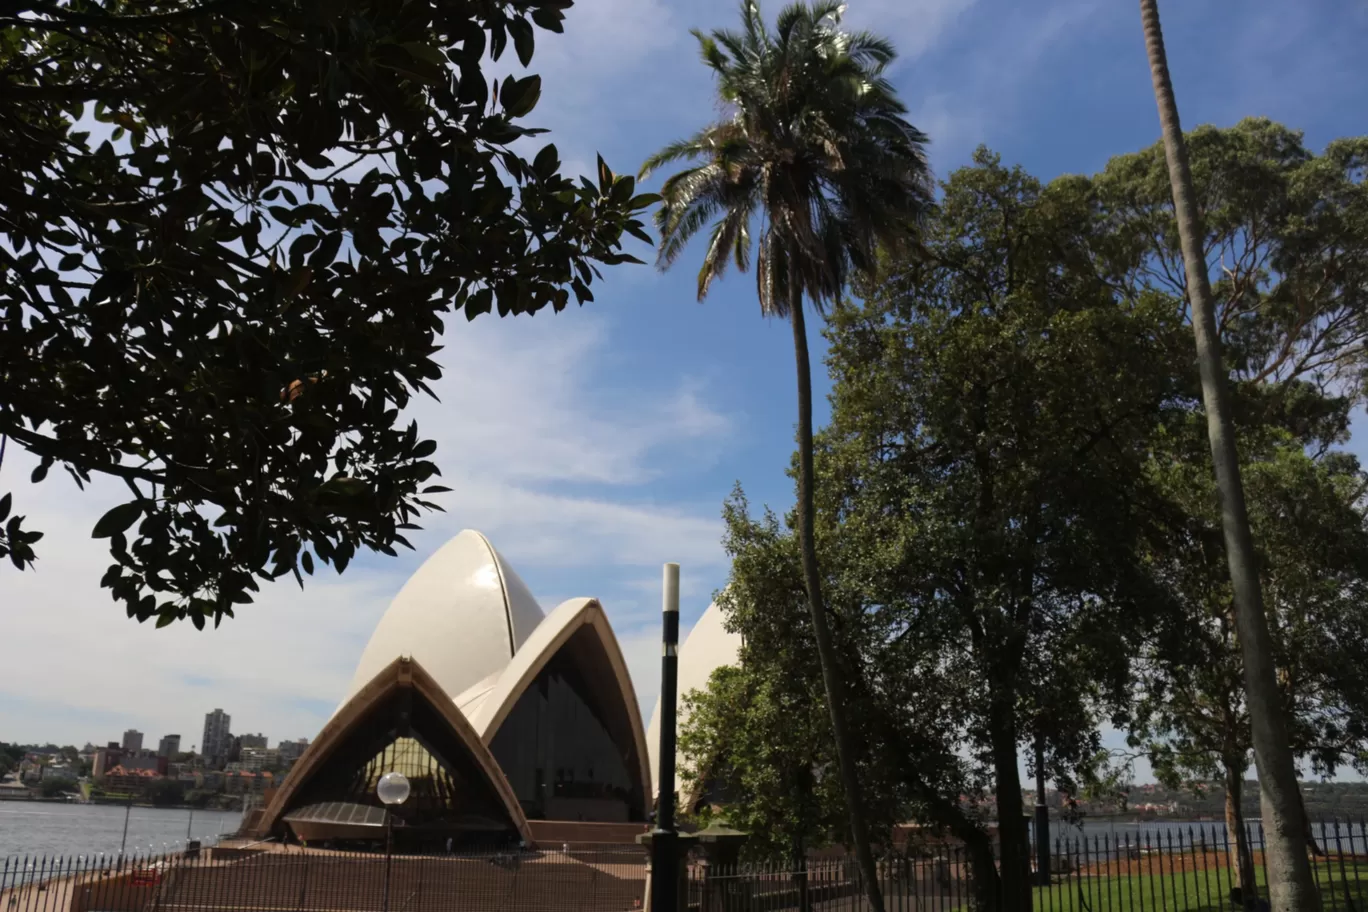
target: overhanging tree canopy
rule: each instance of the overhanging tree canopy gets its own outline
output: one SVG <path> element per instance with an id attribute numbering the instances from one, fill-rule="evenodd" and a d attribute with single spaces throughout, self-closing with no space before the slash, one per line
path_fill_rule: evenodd
<path id="1" fill-rule="evenodd" d="M 438 338 L 446 312 L 518 314 L 590 300 L 597 265 L 635 261 L 621 249 L 624 232 L 649 241 L 635 216 L 654 200 L 599 162 L 597 181 L 564 178 L 552 144 L 526 159 L 509 144 L 542 131 L 522 125 L 541 93 L 535 74 L 488 82 L 481 65 L 511 45 L 524 65 L 534 53 L 535 27 L 558 32 L 569 0 L 410 1 L 397 6 L 366 0 L 209 0 L 205 3 L 19 0 L 0 10 L 0 436 L 37 456 L 36 482 L 59 464 L 81 485 L 100 475 L 120 479 L 132 496 L 96 524 L 116 560 L 102 581 L 137 619 L 216 621 L 251 599 L 260 578 L 313 572 L 314 556 L 343 570 L 359 547 L 390 552 L 432 493 L 434 444 L 398 418 L 412 395 L 439 377 Z M 21 568 L 33 564 L 37 539 L 7 496 L 0 500 L 0 552 Z"/>

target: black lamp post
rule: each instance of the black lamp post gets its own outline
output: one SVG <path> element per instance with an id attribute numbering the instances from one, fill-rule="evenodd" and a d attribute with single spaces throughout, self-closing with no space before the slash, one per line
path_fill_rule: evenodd
<path id="1" fill-rule="evenodd" d="M 126 843 L 127 834 L 129 825 L 129 819 L 131 815 L 131 808 L 133 800 L 133 795 L 131 792 L 127 795 L 126 802 L 126 810 L 124 822 L 119 857 L 119 863 L 122 864 Z"/>
<path id="2" fill-rule="evenodd" d="M 679 892 L 678 835 L 675 826 L 675 794 L 678 644 L 679 626 L 679 564 L 665 563 L 663 575 L 663 634 L 658 791 L 658 803 L 655 827 L 651 833 L 651 912 L 677 912 Z"/>
<path id="3" fill-rule="evenodd" d="M 386 853 L 384 875 L 383 912 L 388 912 L 389 904 L 390 880 L 392 848 L 392 813 L 390 808 L 401 804 L 407 800 L 411 790 L 410 783 L 404 775 L 398 772 L 389 772 L 381 776 L 376 788 L 377 795 L 385 807 L 385 837 Z"/>

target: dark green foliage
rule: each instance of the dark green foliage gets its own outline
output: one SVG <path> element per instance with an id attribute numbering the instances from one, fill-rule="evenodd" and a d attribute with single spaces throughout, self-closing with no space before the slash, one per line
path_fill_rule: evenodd
<path id="1" fill-rule="evenodd" d="M 1223 355 L 1231 376 L 1230 398 L 1277 677 L 1288 712 L 1289 740 L 1297 757 L 1319 774 L 1362 760 L 1368 734 L 1368 689 L 1364 669 L 1364 588 L 1368 566 L 1363 474 L 1354 458 L 1334 448 L 1348 440 L 1351 409 L 1362 400 L 1368 320 L 1368 189 L 1364 183 L 1368 139 L 1336 139 L 1318 156 L 1305 147 L 1301 134 L 1264 119 L 1248 119 L 1230 129 L 1199 128 L 1186 135 L 1194 186 L 1203 210 L 1203 230 Z M 1172 413 L 1154 442 L 1145 470 L 1172 510 L 1153 542 L 1152 572 L 1181 605 L 1142 654 L 1140 699 L 1129 725 L 1162 777 L 1172 783 L 1220 776 L 1239 784 L 1248 765 L 1251 743 L 1241 651 L 1236 637 L 1234 603 L 1202 413 Z M 1169 178 L 1161 145 L 1116 158 L 1091 182 L 1112 226 L 1110 255 L 1129 297 L 1150 296 L 1186 316 L 1187 306 Z"/>
<path id="2" fill-rule="evenodd" d="M 152 782 L 146 790 L 145 797 L 155 806 L 160 807 L 177 806 L 183 804 L 186 794 L 185 785 L 176 779 L 160 778 Z"/>
<path id="3" fill-rule="evenodd" d="M 0 434 L 38 457 L 35 482 L 60 465 L 80 486 L 99 474 L 124 481 L 130 497 L 96 525 L 116 560 L 102 581 L 138 620 L 216 622 L 253 597 L 260 580 L 311 571 L 315 557 L 342 571 L 361 548 L 391 553 L 433 493 L 433 444 L 398 415 L 441 374 L 435 357 L 447 313 L 518 315 L 589 300 L 598 265 L 634 261 L 622 249 L 623 233 L 646 238 L 636 215 L 654 200 L 600 162 L 598 182 L 561 176 L 555 146 L 546 145 L 530 163 L 508 145 L 540 131 L 519 123 L 536 106 L 541 80 L 531 75 L 491 85 L 480 68 L 512 44 L 525 62 L 533 53 L 533 24 L 557 32 L 570 0 L 485 0 L 469 4 L 414 0 L 398 5 L 362 0 L 209 0 L 201 4 L 80 0 L 63 5 L 23 0 L 0 6 Z M 0 555 L 29 566 L 37 537 L 16 516 L 0 527 Z"/>
<path id="4" fill-rule="evenodd" d="M 833 421 L 822 437 L 822 513 L 856 574 L 845 587 L 845 623 L 866 626 L 866 686 L 904 749 L 900 772 L 920 819 L 965 831 L 975 830 L 945 786 L 995 797 L 1002 847 L 1000 901 L 1014 909 L 1024 871 L 1019 745 L 1044 738 L 1048 776 L 1067 785 L 1096 752 L 1098 720 L 1126 697 L 1130 657 L 1148 619 L 1163 608 L 1162 595 L 1145 574 L 1140 543 L 1157 507 L 1138 470 L 1159 416 L 1183 390 L 1168 370 L 1183 327 L 1171 310 L 1144 299 L 1119 306 L 1086 250 L 1103 228 L 1085 181 L 1066 177 L 1046 187 L 982 149 L 972 165 L 950 176 L 938 216 L 928 225 L 924 256 L 889 259 L 887 279 L 860 289 L 863 304 L 839 308 L 830 322 Z M 952 723 L 917 731 L 928 709 L 904 704 L 927 693 L 938 694 Z"/>
<path id="5" fill-rule="evenodd" d="M 684 794 L 716 792 L 727 824 L 751 833 L 745 850 L 751 858 L 788 862 L 808 849 L 849 842 L 845 822 L 848 812 L 837 772 L 837 759 L 822 686 L 819 659 L 803 586 L 797 537 L 770 514 L 752 519 L 745 496 L 738 490 L 726 504 L 724 545 L 733 565 L 728 585 L 716 598 L 729 629 L 744 634 L 740 666 L 717 669 L 706 691 L 685 695 L 690 711 L 680 736 L 680 752 L 691 759 L 683 774 Z M 895 801 L 879 787 L 867 766 L 861 779 L 862 797 L 873 813 L 872 836 L 881 841 L 897 817 Z M 847 706 L 854 728 L 862 726 L 860 705 Z M 823 551 L 821 564 L 825 569 L 837 555 Z M 711 807 L 704 807 L 703 819 L 711 816 Z"/>
<path id="6" fill-rule="evenodd" d="M 1339 381 L 1350 393 L 1363 394 L 1368 358 L 1368 136 L 1333 140 L 1319 156 L 1306 148 L 1302 134 L 1264 118 L 1248 118 L 1231 128 L 1199 127 L 1185 136 L 1204 234 L 1201 243 L 1208 264 L 1223 359 L 1232 378 L 1239 382 L 1277 382 L 1298 379 L 1320 383 Z M 1127 295 L 1149 290 L 1164 295 L 1186 313 L 1186 287 L 1170 181 L 1162 142 L 1139 152 L 1115 157 L 1091 182 L 1112 228 L 1107 247 L 1094 250 L 1117 274 L 1119 290 Z"/>
<path id="7" fill-rule="evenodd" d="M 1288 714 L 1289 736 L 1295 755 L 1317 775 L 1333 775 L 1344 764 L 1364 768 L 1368 747 L 1368 675 L 1361 657 L 1368 653 L 1368 525 L 1363 497 L 1368 481 L 1352 455 L 1327 449 L 1333 441 L 1288 432 L 1287 423 L 1263 421 L 1240 426 L 1246 496 L 1262 580 L 1278 682 Z M 1202 420 L 1195 414 L 1186 422 L 1172 424 L 1147 469 L 1182 515 L 1155 544 L 1154 571 L 1185 608 L 1162 628 L 1143 656 L 1139 703 L 1130 724 L 1136 746 L 1145 748 L 1160 778 L 1171 784 L 1219 776 L 1243 778 L 1252 748 L 1237 637 L 1213 480 L 1202 464 Z M 1325 410 L 1325 401 L 1311 401 L 1313 410 Z M 1293 415 L 1292 426 L 1309 427 Z M 1276 396 L 1277 389 L 1251 391 Z"/>
<path id="8" fill-rule="evenodd" d="M 27 749 L 24 745 L 0 742 L 0 775 L 5 775 L 17 768 Z"/>
<path id="9" fill-rule="evenodd" d="M 55 778 L 48 778 L 41 783 L 40 788 L 40 792 L 43 797 L 49 798 L 58 796 L 65 793 L 78 791 L 79 787 L 74 781 L 70 780 Z"/>

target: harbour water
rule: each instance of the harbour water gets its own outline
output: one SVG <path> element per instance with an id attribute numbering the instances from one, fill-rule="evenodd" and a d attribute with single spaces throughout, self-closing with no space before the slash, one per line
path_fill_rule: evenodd
<path id="1" fill-rule="evenodd" d="M 142 854 L 183 849 L 189 827 L 192 837 L 208 846 L 237 829 L 241 813 L 235 812 L 176 809 L 7 801 L 0 801 L 0 860 L 16 856 L 68 856 L 119 853 L 126 811 L 129 815 L 126 852 Z M 1052 820 L 1051 838 L 1076 845 L 1080 850 L 1105 851 L 1124 844 L 1161 846 L 1167 839 L 1191 845 L 1206 839 L 1214 845 L 1225 841 L 1224 823 L 1214 821 L 1194 822 L 1167 820 L 1135 821 L 1091 817 L 1078 826 Z M 1368 827 L 1357 820 L 1340 828 L 1341 846 L 1344 851 L 1368 852 Z M 1333 851 L 1335 844 L 1334 829 L 1317 823 L 1312 829 Z"/>
<path id="2" fill-rule="evenodd" d="M 1162 848 L 1170 845 L 1225 845 L 1227 838 L 1224 821 L 1185 821 L 1162 819 L 1140 821 L 1108 818 L 1085 818 L 1077 824 L 1051 820 L 1051 841 L 1074 845 L 1081 851 L 1106 852 L 1123 845 Z M 1338 823 L 1317 821 L 1312 822 L 1312 832 L 1318 843 L 1328 850 L 1368 854 L 1368 821 L 1346 820 Z M 1258 818 L 1245 821 L 1254 842 L 1261 844 Z"/>
<path id="3" fill-rule="evenodd" d="M 236 830 L 241 814 L 235 811 L 196 810 L 172 809 L 18 801 L 0 801 L 0 859 L 21 856 L 118 854 L 123 836 L 126 811 L 128 815 L 126 851 L 140 853 L 170 851 L 184 847 L 189 829 L 192 837 L 207 845 Z"/>

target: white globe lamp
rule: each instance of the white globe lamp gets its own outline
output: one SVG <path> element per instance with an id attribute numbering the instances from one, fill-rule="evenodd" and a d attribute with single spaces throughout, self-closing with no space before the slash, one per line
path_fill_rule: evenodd
<path id="1" fill-rule="evenodd" d="M 376 788 L 377 796 L 384 805 L 391 806 L 400 805 L 407 800 L 411 792 L 411 787 L 408 779 L 401 773 L 392 771 L 385 774 L 380 778 Z"/>
<path id="2" fill-rule="evenodd" d="M 384 874 L 384 890 L 382 912 L 389 912 L 390 871 L 392 848 L 392 817 L 389 808 L 402 804 L 410 797 L 411 787 L 409 781 L 404 775 L 396 771 L 391 771 L 381 776 L 376 787 L 376 793 L 381 802 L 386 806 L 385 819 L 385 844 L 386 860 Z"/>

